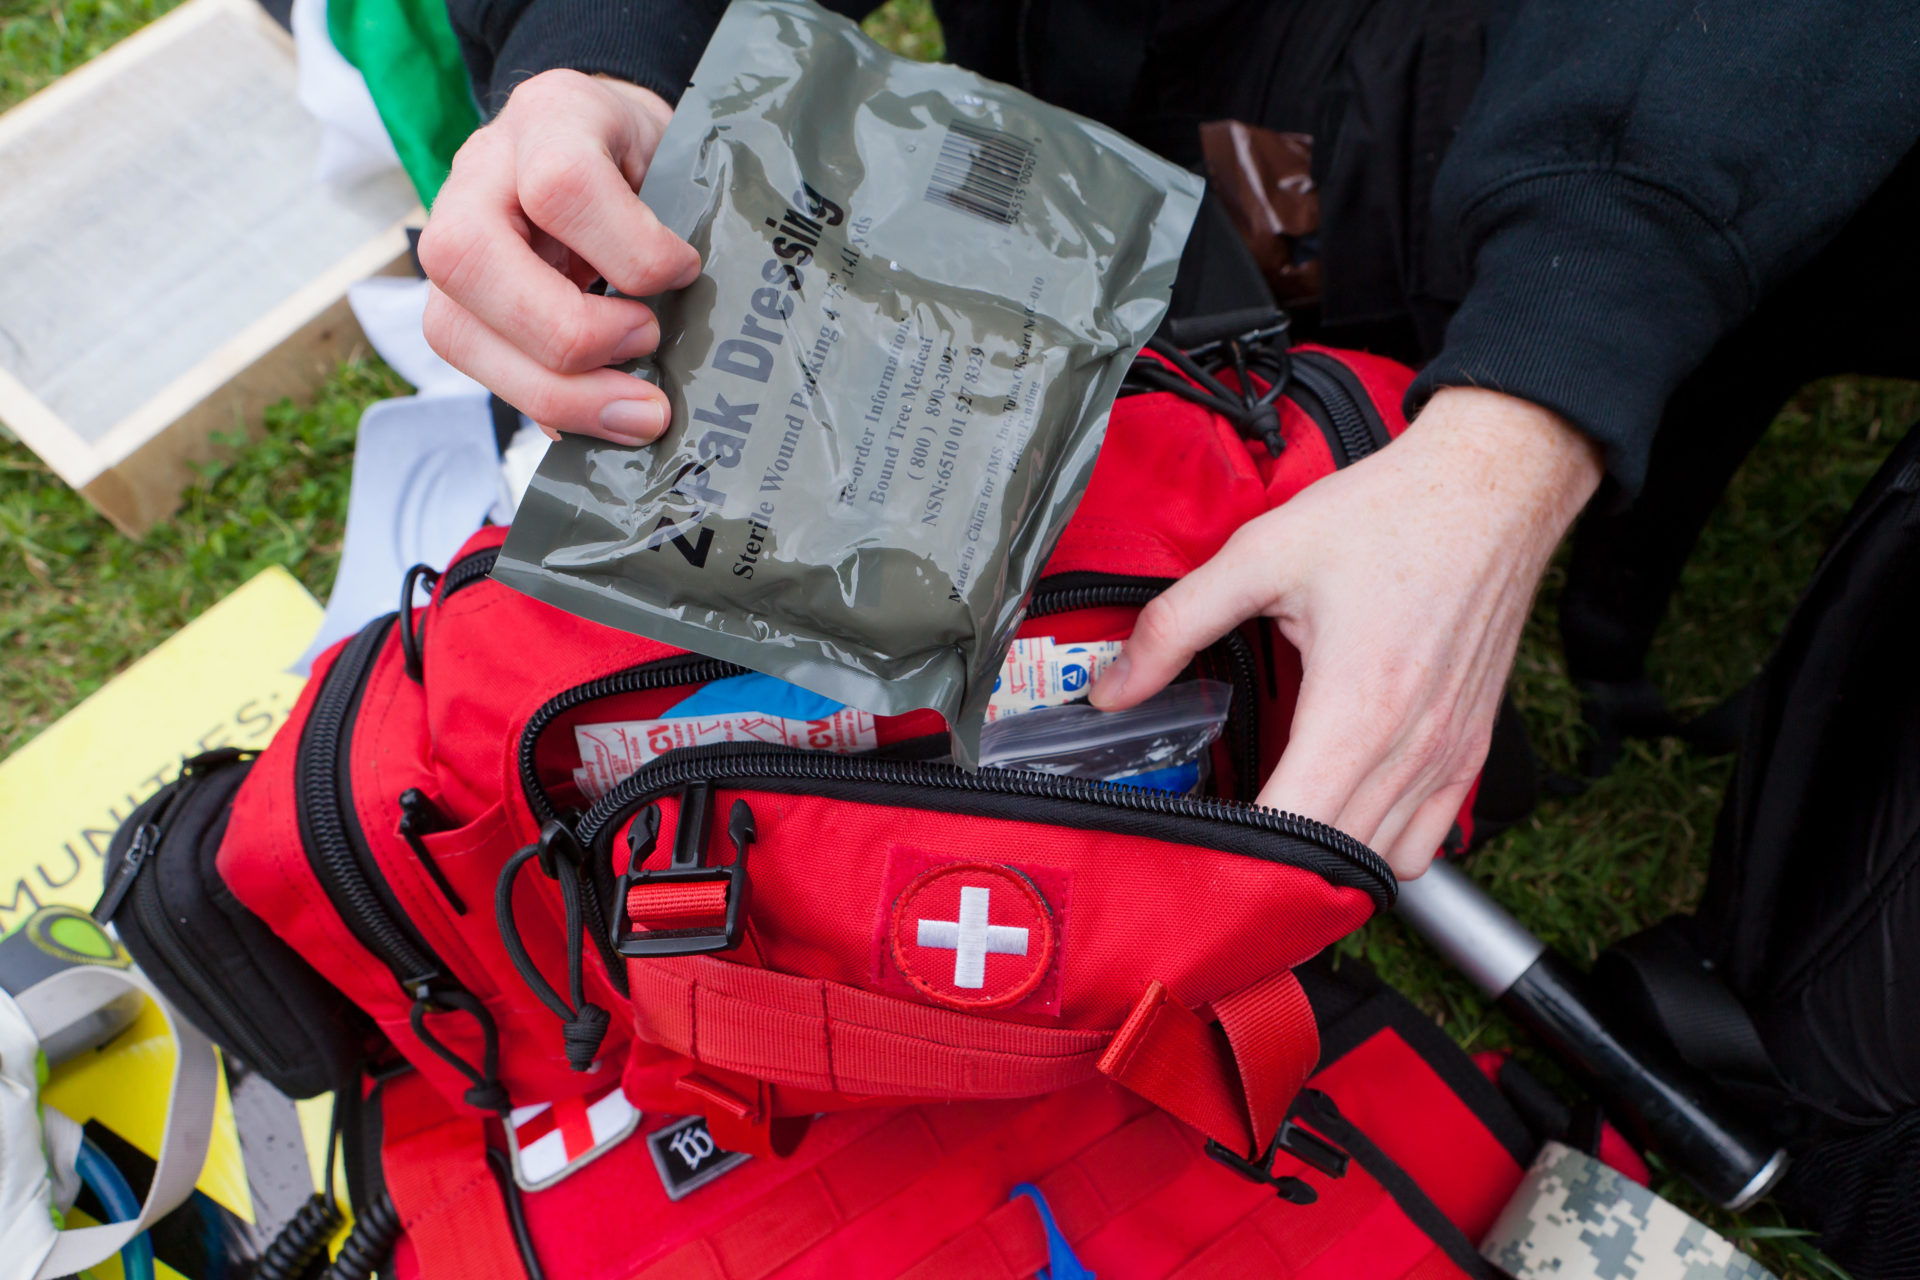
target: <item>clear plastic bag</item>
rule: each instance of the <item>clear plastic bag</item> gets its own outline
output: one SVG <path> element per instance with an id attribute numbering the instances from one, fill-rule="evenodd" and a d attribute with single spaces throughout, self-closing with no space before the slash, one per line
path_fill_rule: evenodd
<path id="1" fill-rule="evenodd" d="M 982 767 L 1011 768 L 1180 791 L 1194 791 L 1207 775 L 1208 748 L 1220 735 L 1231 704 L 1232 685 L 1205 679 L 1176 684 L 1131 709 L 1109 712 L 1084 704 L 1047 708 L 989 723 L 982 734 Z"/>

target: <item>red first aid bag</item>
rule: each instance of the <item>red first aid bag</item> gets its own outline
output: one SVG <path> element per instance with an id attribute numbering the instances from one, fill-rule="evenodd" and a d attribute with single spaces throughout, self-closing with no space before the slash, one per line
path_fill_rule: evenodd
<path id="1" fill-rule="evenodd" d="M 723 1145 L 755 1152 L 791 1151 L 809 1116 L 848 1107 L 1029 1097 L 1106 1080 L 1127 1088 L 1235 1153 L 1262 1153 L 1318 1053 L 1314 1020 L 1291 969 L 1392 903 L 1394 882 L 1383 860 L 1332 828 L 1249 803 L 1286 743 L 1299 660 L 1266 618 L 1244 624 L 1198 657 L 1191 671 L 1233 688 L 1207 794 L 1185 795 L 1005 768 L 968 773 L 933 760 L 946 730 L 932 713 L 783 726 L 777 740 L 677 746 L 665 712 L 742 669 L 581 620 L 488 579 L 502 530 L 478 534 L 438 579 L 430 601 L 379 620 L 322 658 L 295 712 L 239 789 L 216 865 L 233 894 L 358 1007 L 445 1098 L 483 1112 L 584 1094 L 624 1077 L 636 1106 L 706 1113 Z M 1213 555 L 1238 528 L 1397 435 L 1408 370 L 1365 354 L 1279 346 L 1272 329 L 1143 353 L 1116 408 L 1089 487 L 1030 600 L 1021 635 L 1067 644 L 1123 640 L 1157 592 Z M 608 724 L 665 736 L 594 789 L 580 730 Z"/>
<path id="2" fill-rule="evenodd" d="M 400 1280 L 517 1275 L 524 1249 L 549 1276 L 645 1280 L 796 1280 L 801 1277 L 1014 1280 L 1048 1269 L 1055 1280 L 1095 1275 L 1121 1280 L 1269 1277 L 1273 1280 L 1491 1280 L 1495 1273 L 1474 1250 L 1517 1186 L 1537 1144 L 1513 1107 L 1441 1029 L 1351 961 L 1337 970 L 1318 962 L 1302 972 L 1315 1012 L 1327 1028 L 1321 1060 L 1292 1110 L 1264 1181 L 1247 1178 L 1209 1154 L 1204 1138 L 1128 1090 L 1097 1080 L 1034 1099 L 849 1110 L 821 1118 L 794 1156 L 778 1161 L 727 1152 L 698 1118 L 648 1116 L 642 1132 L 549 1190 L 510 1201 L 486 1172 L 486 1122 L 457 1115 L 416 1075 L 381 1085 L 374 1113 L 384 1113 L 382 1179 L 407 1230 L 395 1261 Z"/>

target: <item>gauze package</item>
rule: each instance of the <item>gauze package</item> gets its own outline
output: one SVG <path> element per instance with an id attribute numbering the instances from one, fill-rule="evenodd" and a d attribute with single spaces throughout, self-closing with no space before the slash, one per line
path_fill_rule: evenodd
<path id="1" fill-rule="evenodd" d="M 672 402 L 672 426 L 654 446 L 634 448 L 569 436 L 547 452 L 515 520 L 494 576 L 525 593 L 590 619 L 761 671 L 869 713 L 938 709 L 953 728 L 955 758 L 971 766 L 993 685 L 1032 584 L 1087 483 L 1117 388 L 1132 357 L 1161 320 L 1202 182 L 1105 128 L 952 66 L 919 64 L 883 51 L 849 22 L 805 2 L 738 0 L 726 13 L 659 147 L 640 194 L 664 223 L 699 250 L 705 269 L 690 288 L 654 298 L 663 345 L 637 372 L 657 381 Z"/>

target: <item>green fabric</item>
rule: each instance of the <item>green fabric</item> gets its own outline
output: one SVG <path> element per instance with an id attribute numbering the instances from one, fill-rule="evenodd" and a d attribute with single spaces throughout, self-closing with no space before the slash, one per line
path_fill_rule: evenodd
<path id="1" fill-rule="evenodd" d="M 328 34 L 343 57 L 362 73 L 402 165 L 425 204 L 429 207 L 448 174 L 454 153 L 481 121 L 443 0 L 327 0 Z"/>

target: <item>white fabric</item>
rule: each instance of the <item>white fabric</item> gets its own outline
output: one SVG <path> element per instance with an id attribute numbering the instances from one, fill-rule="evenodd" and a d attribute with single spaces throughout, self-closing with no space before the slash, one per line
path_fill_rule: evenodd
<path id="1" fill-rule="evenodd" d="M 293 0 L 291 22 L 296 52 L 298 101 L 324 128 L 313 175 L 317 181 L 345 186 L 399 166 L 399 160 L 362 74 L 333 46 L 327 24 L 326 0 Z"/>
<path id="2" fill-rule="evenodd" d="M 131 1239 L 185 1200 L 192 1192 L 207 1154 L 219 1076 L 218 1062 L 211 1043 L 173 1010 L 139 970 L 80 964 L 42 981 L 18 996 L 18 1012 L 24 1013 L 36 1046 L 133 988 L 156 1004 L 176 1044 L 167 1118 L 151 1184 L 140 1214 L 131 1221 L 62 1231 L 34 1269 L 17 1273 L 43 1280 L 74 1274 L 114 1256 Z M 15 1131 L 12 1116 L 7 1117 L 7 1132 Z M 10 1250 L 0 1253 L 0 1260 L 14 1256 Z"/>
<path id="3" fill-rule="evenodd" d="M 487 399 L 487 389 L 441 359 L 427 344 L 421 325 L 430 288 L 425 280 L 391 276 L 374 276 L 349 287 L 349 305 L 374 350 L 424 397 L 462 395 Z"/>
<path id="4" fill-rule="evenodd" d="M 37 1061 L 39 1042 L 18 1004 L 6 993 L 0 990 L 0 1275 L 16 1280 L 35 1275 L 54 1248 L 58 1235 L 52 1218 L 53 1196 L 38 1104 Z"/>
<path id="5" fill-rule="evenodd" d="M 319 633 L 294 670 L 305 672 L 323 649 L 397 607 L 406 569 L 419 562 L 442 570 L 462 543 L 479 528 L 499 497 L 499 469 L 487 400 L 463 396 L 417 397 L 381 401 L 367 408 L 359 427 L 341 560 Z"/>
<path id="6" fill-rule="evenodd" d="M 500 460 L 504 487 L 503 500 L 504 510 L 497 508 L 494 518 L 497 523 L 510 523 L 529 486 L 534 473 L 553 441 L 522 414 L 521 423 Z"/>
<path id="7" fill-rule="evenodd" d="M 322 650 L 397 607 L 404 574 L 416 562 L 442 570 L 460 545 L 490 517 L 499 519 L 505 492 L 486 389 L 443 361 L 426 343 L 421 324 L 429 286 L 423 280 L 375 276 L 350 287 L 349 304 L 375 352 L 418 390 L 416 396 L 381 401 L 367 408 L 359 425 L 342 557 L 316 639 L 292 669 L 305 673 Z"/>
<path id="8" fill-rule="evenodd" d="M 82 1125 L 56 1108 L 43 1105 L 41 1111 L 44 1144 L 53 1185 L 53 1205 L 64 1214 L 77 1200 L 81 1187 L 77 1166 L 79 1152 L 84 1133 Z"/>
<path id="9" fill-rule="evenodd" d="M 934 949 L 950 949 L 956 951 L 953 983 L 957 988 L 978 989 L 984 986 L 985 957 L 989 954 L 1027 955 L 1029 946 L 1029 931 L 1024 928 L 989 925 L 990 887 L 962 887 L 957 921 L 918 920 L 916 940 L 919 946 Z"/>

